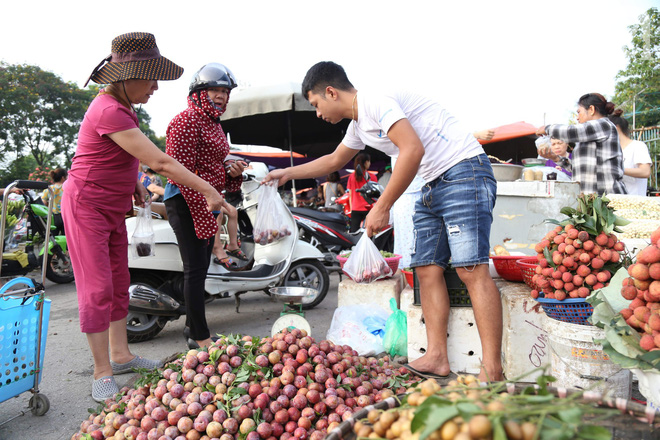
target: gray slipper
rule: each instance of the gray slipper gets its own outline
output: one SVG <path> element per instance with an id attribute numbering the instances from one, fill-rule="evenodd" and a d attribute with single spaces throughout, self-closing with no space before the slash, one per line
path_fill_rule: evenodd
<path id="1" fill-rule="evenodd" d="M 92 396 L 94 400 L 100 403 L 104 403 L 108 399 L 114 397 L 119 391 L 118 386 L 113 376 L 105 376 L 97 380 L 94 380 L 92 386 Z"/>
<path id="2" fill-rule="evenodd" d="M 142 368 L 150 370 L 160 367 L 164 364 L 160 361 L 147 359 L 137 356 L 127 363 L 119 364 L 112 361 L 110 362 L 113 372 L 115 375 L 134 372 L 134 369 Z"/>

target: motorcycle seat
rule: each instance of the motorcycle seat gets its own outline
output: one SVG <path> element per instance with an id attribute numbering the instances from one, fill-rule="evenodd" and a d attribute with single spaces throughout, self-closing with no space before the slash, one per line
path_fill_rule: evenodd
<path id="1" fill-rule="evenodd" d="M 162 217 L 162 219 L 166 220 L 168 219 L 165 205 L 161 202 L 153 202 L 151 203 L 151 207 L 152 213 L 153 213 L 157 214 Z"/>
<path id="2" fill-rule="evenodd" d="M 299 208 L 289 207 L 290 211 L 294 214 L 310 218 L 321 222 L 342 223 L 342 224 L 346 222 L 346 219 L 343 214 L 339 213 L 325 212 L 304 208 Z"/>

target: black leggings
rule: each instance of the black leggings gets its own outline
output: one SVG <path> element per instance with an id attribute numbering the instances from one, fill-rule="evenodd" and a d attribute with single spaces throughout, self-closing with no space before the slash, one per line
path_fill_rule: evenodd
<path id="1" fill-rule="evenodd" d="M 201 341 L 209 338 L 210 334 L 205 315 L 205 281 L 210 263 L 210 259 L 213 247 L 214 238 L 206 239 L 199 239 L 196 235 L 192 217 L 188 206 L 183 196 L 179 194 L 165 201 L 166 210 L 169 222 L 172 227 L 177 238 L 178 246 L 183 263 L 184 275 L 184 285 L 183 289 L 186 311 L 186 324 L 190 329 L 190 337 L 194 340 Z"/>
<path id="2" fill-rule="evenodd" d="M 366 217 L 369 211 L 352 211 L 351 213 L 350 228 L 350 232 L 354 232 L 358 230 L 359 229 L 362 222 Z"/>

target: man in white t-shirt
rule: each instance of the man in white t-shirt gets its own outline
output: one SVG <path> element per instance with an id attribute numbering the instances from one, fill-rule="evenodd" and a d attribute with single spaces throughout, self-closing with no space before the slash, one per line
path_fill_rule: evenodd
<path id="1" fill-rule="evenodd" d="M 389 225 L 390 208 L 418 174 L 426 182 L 415 205 L 414 224 L 415 241 L 411 265 L 417 269 L 428 343 L 426 354 L 405 367 L 422 377 L 446 377 L 450 372 L 447 350 L 447 328 L 450 305 L 444 274 L 450 260 L 469 292 L 481 340 L 484 366 L 479 376 L 481 380 L 502 380 L 501 353 L 502 311 L 499 291 L 489 273 L 489 238 L 496 193 L 496 184 L 490 163 L 481 146 L 470 131 L 461 127 L 457 120 L 437 103 L 422 96 L 404 92 L 357 91 L 349 81 L 343 68 L 332 62 L 320 62 L 309 69 L 302 85 L 302 93 L 316 109 L 318 117 L 333 124 L 347 118 L 351 119 L 344 138 L 333 153 L 303 165 L 272 171 L 263 182 L 278 179 L 280 184 L 292 179 L 317 177 L 341 168 L 368 145 L 398 159 L 386 189 L 366 217 L 365 224 L 366 233 L 370 236 Z"/>

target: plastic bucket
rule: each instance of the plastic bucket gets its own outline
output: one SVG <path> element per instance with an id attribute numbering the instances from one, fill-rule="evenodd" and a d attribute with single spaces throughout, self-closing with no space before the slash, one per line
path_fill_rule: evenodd
<path id="1" fill-rule="evenodd" d="M 647 400 L 647 406 L 652 408 L 656 411 L 660 411 L 660 372 L 650 371 L 644 371 L 636 369 L 631 370 L 637 377 L 638 381 L 639 391 Z"/>
<path id="2" fill-rule="evenodd" d="M 567 323 L 546 317 L 543 322 L 543 328 L 548 332 L 551 367 L 551 375 L 558 379 L 553 385 L 558 387 L 584 389 L 596 391 L 608 397 L 629 399 L 631 394 L 632 376 L 630 370 L 624 369 L 610 360 L 608 355 L 602 351 L 602 345 L 592 342 L 596 339 L 605 339 L 604 331 L 596 327 Z"/>

